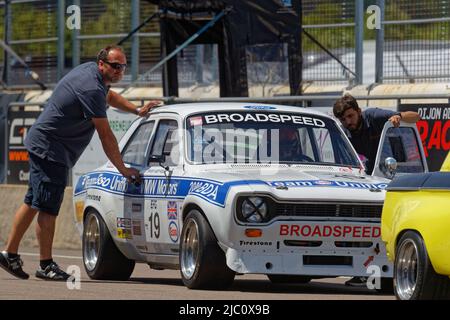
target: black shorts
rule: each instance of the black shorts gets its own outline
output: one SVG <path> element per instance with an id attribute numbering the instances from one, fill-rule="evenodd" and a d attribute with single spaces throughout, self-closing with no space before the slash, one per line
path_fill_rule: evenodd
<path id="1" fill-rule="evenodd" d="M 29 186 L 28 191 L 25 197 L 24 202 L 33 208 L 46 213 L 57 216 L 59 212 L 63 199 L 65 188 L 67 184 L 68 172 L 69 171 L 67 167 L 61 164 L 43 159 L 29 152 L 29 163 L 30 167 Z"/>

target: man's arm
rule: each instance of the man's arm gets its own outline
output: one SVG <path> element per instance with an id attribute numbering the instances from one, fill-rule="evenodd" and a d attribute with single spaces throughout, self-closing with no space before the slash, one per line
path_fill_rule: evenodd
<path id="1" fill-rule="evenodd" d="M 411 111 L 404 111 L 406 112 L 401 112 L 402 121 L 409 123 L 415 123 L 421 119 L 419 114 L 417 112 Z"/>
<path id="2" fill-rule="evenodd" d="M 420 120 L 420 116 L 417 112 L 411 111 L 404 111 L 406 112 L 401 112 L 400 115 L 395 115 L 389 118 L 389 122 L 390 120 L 396 128 L 397 127 L 400 125 L 400 121 L 403 121 L 407 123 L 415 123 Z"/>
<path id="3" fill-rule="evenodd" d="M 161 102 L 157 100 L 151 101 L 147 103 L 143 108 L 139 108 L 125 98 L 110 89 L 106 98 L 108 104 L 114 107 L 123 111 L 132 113 L 138 115 L 142 117 L 146 116 L 151 109 L 156 106 L 161 104 Z"/>
<path id="4" fill-rule="evenodd" d="M 120 154 L 117 141 L 109 125 L 107 118 L 91 118 L 94 124 L 100 138 L 104 151 L 108 158 L 121 174 L 125 177 L 130 181 L 135 179 L 138 183 L 140 182 L 139 171 L 134 168 L 129 168 L 125 167 L 121 154 Z"/>

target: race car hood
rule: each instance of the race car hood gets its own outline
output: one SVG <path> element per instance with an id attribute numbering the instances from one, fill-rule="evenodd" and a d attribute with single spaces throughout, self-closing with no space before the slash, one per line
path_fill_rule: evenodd
<path id="1" fill-rule="evenodd" d="M 380 202 L 384 200 L 385 192 L 384 190 L 390 181 L 386 179 L 374 178 L 367 175 L 362 175 L 354 171 L 350 170 L 346 172 L 329 172 L 329 170 L 314 170 L 309 167 L 305 168 L 297 167 L 286 167 L 273 169 L 275 168 L 261 170 L 261 168 L 251 169 L 248 168 L 224 170 L 206 170 L 202 172 L 202 177 L 206 176 L 213 181 L 221 182 L 230 187 L 239 186 L 247 184 L 254 193 L 269 193 L 277 198 L 290 200 L 303 199 L 313 200 L 326 198 L 331 201 L 359 201 Z"/>

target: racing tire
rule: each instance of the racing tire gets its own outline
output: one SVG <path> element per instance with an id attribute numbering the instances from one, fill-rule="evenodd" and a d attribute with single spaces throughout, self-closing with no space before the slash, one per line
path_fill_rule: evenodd
<path id="1" fill-rule="evenodd" d="M 450 282 L 449 278 L 436 273 L 429 259 L 426 247 L 423 239 L 418 233 L 411 231 L 407 231 L 400 239 L 396 247 L 396 254 L 394 264 L 394 292 L 397 298 L 401 300 L 446 299 L 450 299 Z"/>
<path id="2" fill-rule="evenodd" d="M 267 276 L 272 283 L 277 284 L 305 284 L 310 282 L 312 278 L 308 276 L 288 275 L 268 274 Z"/>
<path id="3" fill-rule="evenodd" d="M 94 210 L 90 210 L 86 215 L 84 222 L 84 226 L 82 240 L 83 264 L 88 275 L 91 279 L 100 280 L 128 280 L 134 269 L 135 265 L 135 261 L 126 258 L 119 250 L 115 244 L 104 221 L 98 212 Z"/>
<path id="4" fill-rule="evenodd" d="M 208 222 L 205 218 L 199 211 L 194 209 L 189 212 L 184 221 L 180 243 L 180 253 L 179 257 L 181 278 L 185 286 L 191 289 L 225 289 L 232 285 L 236 273 L 227 267 L 225 254 L 219 246 L 216 238 Z"/>

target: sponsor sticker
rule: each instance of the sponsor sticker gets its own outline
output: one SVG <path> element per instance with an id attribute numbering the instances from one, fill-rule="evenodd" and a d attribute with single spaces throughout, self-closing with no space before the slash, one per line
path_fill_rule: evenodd
<path id="1" fill-rule="evenodd" d="M 133 239 L 133 238 L 132 234 L 131 229 L 119 228 L 117 230 L 117 234 L 119 238 L 124 239 Z"/>
<path id="2" fill-rule="evenodd" d="M 220 123 L 231 123 L 252 122 L 273 123 L 294 124 L 298 124 L 308 126 L 321 127 L 325 127 L 325 122 L 318 118 L 296 114 L 268 113 L 220 113 L 216 114 L 210 114 L 204 115 L 204 119 L 207 124 Z"/>
<path id="3" fill-rule="evenodd" d="M 96 195 L 88 194 L 86 197 L 87 200 L 97 201 L 99 202 L 101 201 L 101 197 L 100 195 Z"/>
<path id="4" fill-rule="evenodd" d="M 270 106 L 244 106 L 245 109 L 260 110 L 274 110 L 278 108 L 271 106 Z"/>
<path id="5" fill-rule="evenodd" d="M 331 185 L 332 183 L 332 182 L 324 180 L 317 180 L 319 181 L 315 181 L 314 184 L 319 185 Z"/>
<path id="6" fill-rule="evenodd" d="M 239 240 L 239 245 L 242 246 L 256 246 L 254 247 L 263 246 L 271 246 L 273 245 L 272 241 L 255 241 L 243 240 Z"/>
<path id="7" fill-rule="evenodd" d="M 131 229 L 131 219 L 123 218 L 117 218 L 117 227 L 120 228 L 124 228 Z"/>
<path id="8" fill-rule="evenodd" d="M 132 203 L 132 212 L 141 212 L 142 210 L 142 205 L 139 203 Z"/>
<path id="9" fill-rule="evenodd" d="M 350 225 L 315 225 L 303 224 L 305 225 L 297 224 L 281 224 L 279 230 L 279 235 L 291 237 L 296 236 L 300 237 L 321 238 L 327 238 L 331 237 L 342 238 L 373 238 L 371 239 L 379 238 L 381 233 L 379 226 Z"/>
<path id="10" fill-rule="evenodd" d="M 178 227 L 176 222 L 175 221 L 171 221 L 169 224 L 168 228 L 169 236 L 172 242 L 176 243 L 178 240 Z"/>
<path id="11" fill-rule="evenodd" d="M 140 220 L 134 220 L 133 219 L 132 224 L 133 235 L 138 236 L 142 236 L 142 233 L 141 224 Z"/>
<path id="12" fill-rule="evenodd" d="M 175 201 L 168 201 L 167 206 L 167 210 L 168 220 L 178 220 L 178 213 L 177 202 Z"/>
<path id="13" fill-rule="evenodd" d="M 190 126 L 202 126 L 203 122 L 203 121 L 201 116 L 196 116 L 198 117 L 193 117 L 189 119 L 190 123 Z"/>
<path id="14" fill-rule="evenodd" d="M 84 206 L 84 202 L 82 201 L 78 201 L 76 202 L 75 202 L 76 220 L 76 222 L 82 222 L 83 220 Z"/>

